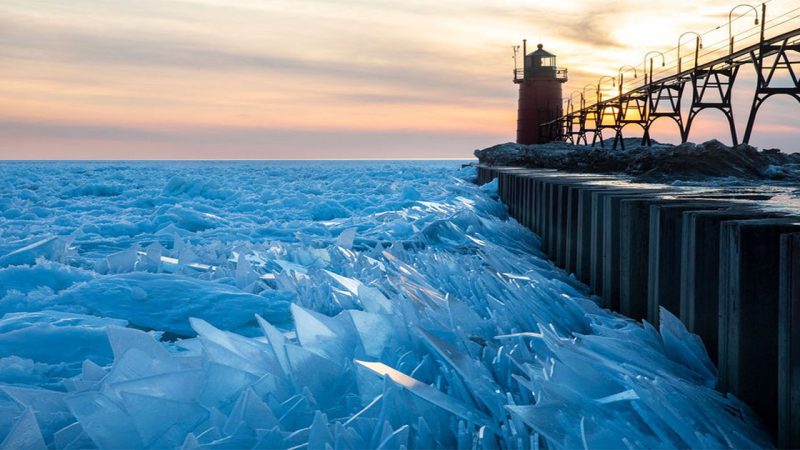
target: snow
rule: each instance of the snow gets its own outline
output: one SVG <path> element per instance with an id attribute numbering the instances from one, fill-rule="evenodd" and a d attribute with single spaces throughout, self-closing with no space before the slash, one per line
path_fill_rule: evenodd
<path id="1" fill-rule="evenodd" d="M 670 183 L 675 181 L 708 184 L 730 183 L 731 178 L 740 184 L 766 181 L 777 184 L 795 185 L 800 178 L 800 153 L 782 153 L 776 149 L 759 150 L 744 143 L 730 147 L 714 139 L 700 144 L 686 143 L 676 145 L 653 142 L 651 146 L 642 145 L 641 139 L 627 138 L 624 143 L 625 148 L 613 149 L 611 143 L 606 141 L 605 146 L 575 145 L 560 141 L 530 145 L 511 143 L 500 144 L 474 152 L 480 163 L 488 165 L 545 168 L 582 172 L 611 173 L 634 177 L 634 181 L 645 182 Z"/>
<path id="2" fill-rule="evenodd" d="M 734 398 L 713 391 L 717 375 L 700 341 L 664 310 L 658 327 L 636 323 L 600 307 L 582 285 L 544 259 L 537 237 L 509 217 L 498 199 L 496 182 L 480 187 L 469 182 L 475 171 L 451 162 L 342 162 L 0 163 L 0 370 L 0 448 L 478 448 L 766 447 L 772 444 L 750 409 Z"/>

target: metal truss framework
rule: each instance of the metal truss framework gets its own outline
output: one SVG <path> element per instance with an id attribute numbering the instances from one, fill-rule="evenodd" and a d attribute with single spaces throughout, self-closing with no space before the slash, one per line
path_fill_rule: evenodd
<path id="1" fill-rule="evenodd" d="M 800 102 L 800 28 L 765 41 L 763 24 L 759 44 L 732 53 L 723 58 L 699 65 L 695 56 L 695 67 L 672 76 L 657 80 L 651 80 L 645 85 L 626 93 L 620 92 L 616 97 L 575 110 L 541 127 L 558 139 L 577 144 L 604 146 L 603 131 L 608 130 L 614 133 L 613 149 L 623 144 L 623 128 L 629 125 L 637 125 L 643 129 L 642 145 L 651 145 L 650 129 L 654 122 L 661 118 L 669 118 L 678 125 L 682 142 L 687 142 L 694 121 L 701 112 L 710 109 L 721 111 L 728 122 L 733 145 L 740 143 L 735 124 L 731 95 L 741 66 L 753 64 L 756 74 L 756 89 L 741 142 L 749 143 L 759 110 L 766 100 L 777 95 L 787 95 Z M 686 113 L 682 112 L 686 84 L 691 86 L 691 100 Z M 587 137 L 590 133 L 592 137 L 590 144 Z"/>
<path id="2" fill-rule="evenodd" d="M 743 139 L 745 143 L 749 142 L 751 136 L 757 113 L 760 108 L 767 99 L 775 95 L 789 95 L 800 102 L 800 55 L 800 46 L 797 42 L 791 43 L 790 39 L 786 38 L 778 43 L 766 45 L 762 42 L 757 51 L 750 51 L 750 58 L 755 67 L 757 78 L 757 85 Z M 777 86 L 775 75 L 780 71 L 786 71 L 790 82 L 790 86 Z"/>

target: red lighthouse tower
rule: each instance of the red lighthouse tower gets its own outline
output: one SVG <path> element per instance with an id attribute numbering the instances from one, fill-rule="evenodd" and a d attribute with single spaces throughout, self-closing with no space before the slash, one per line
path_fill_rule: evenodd
<path id="1" fill-rule="evenodd" d="M 548 142 L 556 138 L 553 134 L 541 125 L 552 121 L 562 116 L 562 84 L 567 81 L 567 70 L 556 66 L 556 56 L 544 50 L 542 44 L 537 45 L 537 50 L 528 55 L 526 47 L 526 40 L 523 40 L 523 69 L 515 69 L 514 83 L 519 85 L 519 96 L 517 126 L 517 144 L 535 144 Z"/>

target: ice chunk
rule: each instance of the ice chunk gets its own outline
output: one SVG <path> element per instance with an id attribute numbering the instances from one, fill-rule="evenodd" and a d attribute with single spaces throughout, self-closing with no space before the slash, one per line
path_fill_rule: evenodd
<path id="1" fill-rule="evenodd" d="M 106 326 L 126 326 L 125 320 L 114 320 L 78 314 L 44 310 L 39 312 L 5 314 L 0 321 L 0 354 L 15 356 L 49 364 L 68 363 L 79 363 L 88 358 L 104 364 L 111 361 L 111 351 L 106 334 Z"/>
<path id="2" fill-rule="evenodd" d="M 283 436 L 278 427 L 276 427 L 270 430 L 259 430 L 259 439 L 255 446 L 256 449 L 273 450 L 281 450 L 285 448 Z"/>
<path id="3" fill-rule="evenodd" d="M 278 362 L 267 350 L 265 345 L 252 339 L 248 339 L 233 333 L 222 331 L 200 319 L 190 318 L 191 326 L 198 334 L 208 359 L 217 363 L 234 367 L 248 372 L 259 377 L 267 372 L 280 374 L 282 372 Z"/>
<path id="4" fill-rule="evenodd" d="M 153 336 L 145 332 L 134 329 L 115 326 L 110 326 L 106 332 L 116 360 L 121 359 L 130 349 L 136 349 L 148 355 L 151 359 L 166 360 L 170 358 L 169 352 L 155 340 Z"/>
<path id="5" fill-rule="evenodd" d="M 20 385 L 27 385 L 49 387 L 57 384 L 57 377 L 52 374 L 54 368 L 60 369 L 64 366 L 37 362 L 27 358 L 23 358 L 16 356 L 8 356 L 6 357 L 0 357 L 0 380 L 6 383 L 10 383 Z"/>
<path id="6" fill-rule="evenodd" d="M 90 360 L 84 360 L 82 364 L 82 368 L 81 379 L 88 381 L 99 381 L 105 376 L 107 372 L 106 370 Z"/>
<path id="7" fill-rule="evenodd" d="M 332 447 L 334 440 L 330 432 L 326 415 L 316 410 L 310 429 L 308 441 L 308 450 L 323 450 L 327 447 Z"/>
<path id="8" fill-rule="evenodd" d="M 156 397 L 127 392 L 120 392 L 126 410 L 145 446 L 154 446 L 161 447 L 181 439 L 198 424 L 207 417 L 208 412 L 198 404 L 194 402 L 182 402 L 160 397 Z"/>
<path id="9" fill-rule="evenodd" d="M 303 347 L 329 359 L 337 364 L 341 364 L 353 355 L 355 338 L 352 328 L 352 322 L 348 323 L 347 319 L 338 317 L 332 318 L 314 312 L 292 304 L 291 309 L 294 319 L 298 340 Z"/>
<path id="10" fill-rule="evenodd" d="M 306 386 L 317 401 L 326 404 L 341 401 L 341 387 L 349 381 L 341 377 L 345 370 L 341 365 L 315 353 L 298 346 L 289 344 L 285 347 L 292 370 L 291 382 L 300 390 Z"/>
<path id="11" fill-rule="evenodd" d="M 312 219 L 316 221 L 328 221 L 333 219 L 349 217 L 351 213 L 349 210 L 340 203 L 332 199 L 326 199 L 310 205 L 309 209 Z"/>
<path id="12" fill-rule="evenodd" d="M 401 197 L 405 200 L 410 200 L 415 201 L 421 199 L 421 194 L 417 190 L 410 186 L 405 186 L 402 191 Z"/>
<path id="13" fill-rule="evenodd" d="M 635 400 L 639 399 L 639 398 L 635 391 L 631 389 L 615 394 L 613 394 L 596 400 L 601 404 L 606 404 L 621 401 Z"/>
<path id="14" fill-rule="evenodd" d="M 279 426 L 279 422 L 268 405 L 261 400 L 252 388 L 248 388 L 243 390 L 236 402 L 226 424 L 224 430 L 226 434 L 233 434 L 236 428 L 240 423 L 244 423 L 254 430 L 260 429 L 269 430 Z"/>
<path id="15" fill-rule="evenodd" d="M 221 225 L 226 221 L 223 218 L 180 205 L 176 205 L 163 213 L 159 220 L 162 223 L 172 222 L 178 227 L 193 232 L 197 232 L 215 228 Z"/>
<path id="16" fill-rule="evenodd" d="M 283 271 L 290 272 L 296 272 L 302 274 L 307 274 L 308 272 L 307 268 L 299 264 L 294 263 L 279 259 L 274 261 L 274 262 L 280 266 Z"/>
<path id="17" fill-rule="evenodd" d="M 418 421 L 415 436 L 415 448 L 425 449 L 426 448 L 438 448 L 439 446 L 434 438 L 432 430 L 423 417 L 420 417 Z"/>
<path id="18" fill-rule="evenodd" d="M 259 279 L 258 274 L 253 269 L 249 261 L 246 259 L 244 254 L 240 254 L 236 266 L 235 279 L 236 277 L 236 285 L 241 289 L 248 287 Z M 247 291 L 252 291 L 252 289 L 248 289 Z"/>
<path id="19" fill-rule="evenodd" d="M 418 329 L 426 343 L 447 362 L 454 367 L 475 396 L 491 411 L 494 417 L 502 417 L 504 400 L 500 390 L 485 366 L 453 346 L 419 327 Z"/>
<path id="20" fill-rule="evenodd" d="M 329 271 L 324 269 L 325 274 L 326 273 L 339 283 L 340 285 L 349 291 L 354 294 L 358 294 L 358 288 L 363 284 L 359 281 L 351 278 L 345 277 Z"/>
<path id="21" fill-rule="evenodd" d="M 113 383 L 113 391 L 118 394 L 134 394 L 186 403 L 190 403 L 195 399 L 199 398 L 205 386 L 205 373 L 201 368 L 184 370 L 179 368 L 176 370 Z"/>
<path id="22" fill-rule="evenodd" d="M 30 265 L 34 264 L 37 258 L 43 258 L 54 261 L 62 261 L 63 257 L 67 254 L 67 248 L 69 241 L 67 238 L 56 236 L 49 236 L 20 248 L 0 257 L 0 267 L 16 265 Z"/>
<path id="23" fill-rule="evenodd" d="M 483 184 L 481 188 L 484 192 L 495 197 L 498 195 L 498 182 L 499 184 L 498 178 L 494 178 L 491 182 Z"/>
<path id="24" fill-rule="evenodd" d="M 357 228 L 348 228 L 339 235 L 336 240 L 336 244 L 341 247 L 348 249 L 352 249 L 354 240 L 356 234 Z"/>
<path id="25" fill-rule="evenodd" d="M 116 253 L 111 254 L 106 257 L 107 271 L 112 274 L 125 273 L 134 271 L 139 258 L 140 246 L 135 245 L 130 248 Z"/>
<path id="26" fill-rule="evenodd" d="M 142 261 L 144 269 L 154 272 L 160 272 L 162 265 L 162 257 L 164 256 L 165 250 L 163 246 L 158 242 L 154 242 L 146 247 L 144 260 Z"/>
<path id="27" fill-rule="evenodd" d="M 177 227 L 174 223 L 170 223 L 165 226 L 159 228 L 155 233 L 155 235 L 160 236 L 170 236 L 177 239 L 188 236 L 192 234 L 190 231 Z"/>
<path id="28" fill-rule="evenodd" d="M 90 280 L 96 276 L 95 272 L 76 268 L 50 261 L 41 260 L 32 266 L 16 266 L 4 268 L 0 268 L 0 300 L 12 290 L 22 293 L 32 293 L 38 290 L 45 291 L 60 292 L 77 283 Z M 1 310 L 10 310 L 9 305 L 5 305 Z M 26 301 L 34 301 L 28 297 Z"/>
<path id="29" fill-rule="evenodd" d="M 32 409 L 28 406 L 24 411 L 14 426 L 11 431 L 0 445 L 0 448 L 7 449 L 46 450 L 47 447 L 38 426 Z"/>
<path id="30" fill-rule="evenodd" d="M 402 386 L 414 395 L 472 423 L 489 427 L 491 430 L 495 428 L 490 418 L 479 411 L 469 407 L 438 390 L 389 367 L 382 363 L 355 360 L 356 363 L 370 370 L 380 376 L 387 377 L 396 383 Z"/>
<path id="31" fill-rule="evenodd" d="M 84 431 L 79 422 L 73 422 L 73 423 L 61 429 L 54 434 L 53 442 L 56 449 L 81 449 L 92 448 L 96 446 Z"/>
<path id="32" fill-rule="evenodd" d="M 367 286 L 355 279 L 342 276 L 332 272 L 325 270 L 326 273 L 349 292 L 357 296 L 362 305 L 366 311 L 378 313 L 393 313 L 393 307 L 390 300 L 379 290 L 373 287 Z"/>
<path id="33" fill-rule="evenodd" d="M 168 331 L 180 337 L 192 337 L 195 333 L 189 325 L 188 317 L 198 317 L 209 321 L 220 328 L 256 336 L 260 332 L 254 319 L 254 314 L 259 314 L 276 324 L 288 323 L 291 317 L 288 306 L 292 293 L 269 291 L 257 295 L 243 292 L 233 286 L 187 276 L 162 273 L 135 272 L 98 278 L 65 291 L 48 301 L 51 308 L 75 310 L 79 309 L 97 316 L 124 318 L 138 328 Z"/>
<path id="34" fill-rule="evenodd" d="M 392 347 L 392 340 L 396 333 L 394 324 L 390 319 L 383 315 L 355 310 L 349 310 L 341 314 L 344 314 L 349 317 L 360 339 L 360 343 L 365 355 L 372 358 L 379 359 L 383 356 L 384 352 Z"/>
<path id="35" fill-rule="evenodd" d="M 558 392 L 549 390 L 543 394 L 542 398 L 535 406 L 507 405 L 506 408 L 534 430 L 542 435 L 556 448 L 622 448 L 629 446 L 649 448 L 682 447 L 678 441 L 673 441 L 665 436 L 663 441 L 644 428 L 638 430 L 632 420 L 623 416 L 614 418 L 614 410 L 605 405 L 601 409 L 600 405 L 589 403 L 570 391 L 565 389 Z"/>
<path id="36" fill-rule="evenodd" d="M 197 254 L 193 251 L 191 247 L 187 245 L 188 246 L 183 246 L 177 254 L 178 263 L 183 266 L 191 267 L 200 260 Z"/>
<path id="37" fill-rule="evenodd" d="M 257 382 L 259 378 L 255 375 L 240 369 L 226 365 L 213 362 L 209 362 L 204 368 L 205 372 L 205 388 L 199 401 L 203 405 L 207 407 L 213 407 L 226 404 L 235 400 L 240 392 L 248 386 L 250 386 Z"/>
<path id="38" fill-rule="evenodd" d="M 68 409 L 64 399 L 65 393 L 43 389 L 35 389 L 13 386 L 2 386 L 1 388 L 6 394 L 25 408 L 34 412 L 37 423 L 39 424 L 41 433 L 46 440 L 50 439 L 53 433 L 74 421 L 74 418 Z"/>
<path id="39" fill-rule="evenodd" d="M 410 426 L 406 424 L 395 430 L 382 436 L 381 442 L 377 448 L 380 449 L 388 449 L 407 448 L 410 431 Z"/>
<path id="40" fill-rule="evenodd" d="M 115 358 L 115 363 L 103 381 L 108 384 L 125 382 L 162 374 L 179 371 L 185 368 L 180 365 L 180 360 L 173 358 L 158 358 L 153 355 L 136 348 L 131 348 L 124 353 L 121 358 Z M 108 391 L 108 395 L 114 397 L 117 391 Z"/>
<path id="41" fill-rule="evenodd" d="M 369 312 L 383 314 L 390 314 L 394 313 L 394 309 L 390 300 L 379 290 L 375 288 L 360 284 L 357 289 L 356 293 L 364 309 Z"/>
<path id="42" fill-rule="evenodd" d="M 270 324 L 259 315 L 255 315 L 259 325 L 262 329 L 272 351 L 282 370 L 283 376 L 288 376 L 291 372 L 291 368 L 288 361 L 285 348 L 286 344 L 286 340 L 283 334 L 276 328 Z"/>
<path id="43" fill-rule="evenodd" d="M 663 307 L 660 307 L 660 331 L 667 355 L 672 359 L 695 371 L 705 379 L 706 386 L 713 388 L 716 384 L 717 372 L 699 336 L 688 332 L 680 320 Z"/>
<path id="44" fill-rule="evenodd" d="M 120 448 L 143 447 L 143 443 L 130 417 L 123 408 L 103 394 L 91 391 L 70 395 L 65 400 L 74 416 L 78 419 L 85 431 L 96 445 L 102 448 Z M 153 413 L 149 414 L 156 417 L 159 415 Z"/>

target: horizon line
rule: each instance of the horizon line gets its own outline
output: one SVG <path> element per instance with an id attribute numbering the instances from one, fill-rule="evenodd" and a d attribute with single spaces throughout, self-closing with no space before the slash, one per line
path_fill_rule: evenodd
<path id="1" fill-rule="evenodd" d="M 212 162 L 255 162 L 278 161 L 386 161 L 477 161 L 476 157 L 470 158 L 262 158 L 193 158 L 171 159 L 92 159 L 88 158 L 66 159 L 8 159 L 0 158 L 0 163 L 13 162 L 117 162 L 121 161 L 152 162 L 181 162 L 185 161 L 194 162 L 201 162 L 205 161 Z"/>

